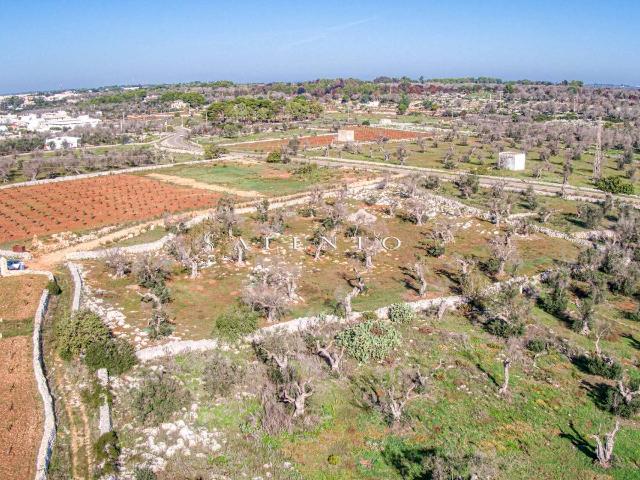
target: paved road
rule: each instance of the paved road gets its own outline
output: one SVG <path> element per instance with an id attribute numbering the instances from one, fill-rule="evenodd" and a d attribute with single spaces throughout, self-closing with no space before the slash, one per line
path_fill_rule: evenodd
<path id="1" fill-rule="evenodd" d="M 204 153 L 203 148 L 188 139 L 189 131 L 187 128 L 181 127 L 177 127 L 174 133 L 168 136 L 156 144 L 157 147 L 170 151 L 180 153 L 186 153 L 199 155 Z"/>

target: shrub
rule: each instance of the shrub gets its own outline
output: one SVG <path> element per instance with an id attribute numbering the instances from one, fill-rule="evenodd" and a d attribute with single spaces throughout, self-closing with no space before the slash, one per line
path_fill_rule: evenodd
<path id="1" fill-rule="evenodd" d="M 144 423 L 158 424 L 168 421 L 172 414 L 187 404 L 190 400 L 189 392 L 185 389 L 180 382 L 171 376 L 161 374 L 157 374 L 150 377 L 146 378 L 142 385 L 133 393 L 132 405 L 138 419 Z"/>
<path id="2" fill-rule="evenodd" d="M 56 296 L 61 294 L 62 293 L 62 289 L 61 288 L 55 279 L 47 282 L 46 288 L 48 291 L 50 295 L 52 295 Z"/>
<path id="3" fill-rule="evenodd" d="M 216 330 L 219 335 L 231 341 L 235 341 L 253 332 L 258 328 L 259 314 L 248 307 L 244 306 L 236 306 L 229 309 L 217 317 L 215 323 Z"/>
<path id="4" fill-rule="evenodd" d="M 267 155 L 266 160 L 267 163 L 280 163 L 282 160 L 282 156 L 280 152 L 276 151 L 272 151 Z"/>
<path id="5" fill-rule="evenodd" d="M 116 473 L 117 469 L 117 463 L 121 450 L 116 432 L 110 431 L 100 436 L 94 445 L 94 450 L 96 462 L 102 466 L 98 469 L 98 478 L 108 475 Z"/>
<path id="6" fill-rule="evenodd" d="M 55 330 L 56 344 L 58 352 L 63 359 L 70 360 L 85 352 L 89 345 L 95 342 L 105 342 L 109 340 L 110 334 L 108 327 L 102 321 L 99 316 L 88 310 L 81 310 L 69 316 L 63 317 L 56 325 Z"/>
<path id="7" fill-rule="evenodd" d="M 429 256 L 437 258 L 442 256 L 445 252 L 445 246 L 439 243 L 435 243 L 428 245 L 426 249 L 426 252 Z"/>
<path id="8" fill-rule="evenodd" d="M 408 323 L 414 320 L 415 314 L 411 306 L 406 303 L 396 303 L 389 306 L 388 313 L 389 320 L 395 323 Z"/>
<path id="9" fill-rule="evenodd" d="M 106 368 L 110 375 L 119 375 L 127 371 L 135 365 L 137 360 L 133 346 L 125 340 L 120 338 L 110 338 L 105 341 L 93 342 L 87 347 L 84 359 L 85 364 L 93 371 L 103 368 Z"/>
<path id="10" fill-rule="evenodd" d="M 586 204 L 581 204 L 578 208 L 578 216 L 584 223 L 587 228 L 595 228 L 600 225 L 604 217 L 603 209 L 599 206 L 588 203 L 584 203 Z"/>
<path id="11" fill-rule="evenodd" d="M 509 323 L 498 317 L 494 317 L 489 319 L 485 325 L 486 330 L 490 333 L 496 336 L 506 338 L 523 335 L 525 328 L 522 322 Z"/>
<path id="12" fill-rule="evenodd" d="M 226 148 L 212 144 L 208 144 L 204 146 L 204 159 L 216 159 L 229 152 Z"/>
<path id="13" fill-rule="evenodd" d="M 134 480 L 156 480 L 157 476 L 154 471 L 147 467 L 136 467 L 134 471 Z"/>
<path id="14" fill-rule="evenodd" d="M 621 177 L 615 176 L 611 176 L 600 179 L 595 183 L 596 187 L 601 190 L 607 192 L 615 194 L 627 194 L 631 195 L 634 194 L 634 188 L 633 184 L 623 181 Z"/>
<path id="15" fill-rule="evenodd" d="M 204 385 L 205 389 L 209 394 L 221 396 L 228 394 L 234 385 L 241 380 L 244 372 L 239 366 L 227 358 L 219 354 L 215 354 L 208 362 L 204 368 L 203 377 Z"/>
<path id="16" fill-rule="evenodd" d="M 335 454 L 332 454 L 327 457 L 327 462 L 331 465 L 339 465 L 340 463 L 340 456 Z"/>
<path id="17" fill-rule="evenodd" d="M 627 418 L 635 416 L 640 410 L 640 396 L 636 396 L 632 398 L 631 402 L 627 403 L 624 399 L 617 387 L 609 386 L 607 392 L 605 403 L 608 410 L 615 415 Z M 633 379 L 628 386 L 633 392 L 640 388 L 640 379 Z"/>
<path id="18" fill-rule="evenodd" d="M 554 288 L 548 295 L 541 299 L 541 307 L 548 313 L 559 318 L 564 316 L 568 306 L 568 296 L 565 290 L 561 288 Z"/>
<path id="19" fill-rule="evenodd" d="M 431 190 L 437 190 L 440 186 L 440 178 L 434 175 L 428 175 L 425 180 L 423 184 L 424 188 Z"/>
<path id="20" fill-rule="evenodd" d="M 368 320 L 344 330 L 336 335 L 337 342 L 345 348 L 348 354 L 360 362 L 367 362 L 370 360 L 382 360 L 396 347 L 400 344 L 400 335 L 394 327 L 390 324 L 374 320 Z"/>
<path id="21" fill-rule="evenodd" d="M 581 362 L 588 373 L 610 379 L 615 380 L 622 378 L 623 369 L 621 365 L 613 359 L 600 357 L 602 356 L 592 355 L 594 356 L 586 356 L 582 357 Z"/>
<path id="22" fill-rule="evenodd" d="M 542 338 L 534 338 L 527 341 L 526 348 L 533 353 L 541 353 L 547 350 L 548 346 L 548 342 Z"/>
<path id="23" fill-rule="evenodd" d="M 112 399 L 110 390 L 102 386 L 94 376 L 94 378 L 89 387 L 85 388 L 80 392 L 81 400 L 89 407 L 96 410 L 104 403 L 105 398 L 110 405 Z"/>
<path id="24" fill-rule="evenodd" d="M 481 263 L 482 270 L 488 274 L 492 275 L 496 275 L 500 268 L 500 260 L 494 257 L 492 257 Z"/>

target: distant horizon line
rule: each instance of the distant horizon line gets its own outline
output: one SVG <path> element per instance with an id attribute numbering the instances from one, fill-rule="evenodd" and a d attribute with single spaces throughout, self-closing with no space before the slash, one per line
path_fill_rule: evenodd
<path id="1" fill-rule="evenodd" d="M 406 78 L 415 83 L 421 83 L 419 79 L 406 76 L 397 76 L 379 75 L 372 78 L 361 78 L 352 76 L 338 77 L 319 77 L 307 80 L 282 80 L 260 81 L 236 81 L 228 79 L 202 80 L 196 80 L 169 82 L 162 82 L 105 84 L 93 86 L 60 87 L 58 88 L 0 92 L 0 96 L 52 94 L 68 91 L 120 89 L 136 87 L 140 88 L 147 87 L 158 87 L 176 85 L 205 84 L 219 82 L 231 82 L 235 85 L 268 85 L 281 83 L 290 84 L 308 83 L 323 80 L 356 80 L 364 82 L 372 82 L 378 78 L 384 77 L 399 81 Z M 511 79 L 482 75 L 476 76 L 460 76 L 424 78 L 424 83 L 446 83 L 445 80 L 484 79 L 498 80 L 494 83 L 488 82 L 482 84 L 488 85 L 497 84 L 522 84 L 527 83 L 531 85 L 543 84 L 560 85 L 564 82 L 582 82 L 585 87 L 602 87 L 619 88 L 640 89 L 640 84 L 594 82 L 590 83 L 577 79 L 565 79 L 557 81 L 537 79 L 533 80 L 525 78 Z M 467 82 L 471 84 L 480 82 Z"/>

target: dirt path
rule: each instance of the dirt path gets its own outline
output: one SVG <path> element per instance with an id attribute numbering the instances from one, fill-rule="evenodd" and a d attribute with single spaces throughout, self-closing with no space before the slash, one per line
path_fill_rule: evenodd
<path id="1" fill-rule="evenodd" d="M 92 456 L 92 445 L 90 421 L 87 414 L 85 406 L 80 396 L 76 385 L 69 380 L 66 370 L 60 379 L 62 383 L 60 390 L 64 396 L 63 402 L 68 422 L 71 447 L 72 473 L 74 479 L 83 479 L 93 471 L 94 462 Z M 64 365 L 59 365 L 59 368 L 64 369 Z M 76 424 L 81 422 L 81 426 Z M 84 462 L 80 461 L 84 458 Z"/>
<path id="2" fill-rule="evenodd" d="M 238 190 L 230 187 L 226 187 L 219 185 L 204 183 L 193 179 L 170 175 L 166 175 L 157 173 L 153 173 L 146 176 L 162 181 L 174 184 L 188 187 L 232 194 L 245 198 L 259 198 L 264 196 L 260 193 L 255 191 Z"/>

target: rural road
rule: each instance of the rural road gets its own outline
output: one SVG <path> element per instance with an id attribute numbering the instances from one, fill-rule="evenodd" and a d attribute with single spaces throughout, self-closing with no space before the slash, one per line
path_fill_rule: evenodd
<path id="1" fill-rule="evenodd" d="M 361 160 L 345 159 L 326 157 L 296 157 L 293 161 L 302 162 L 312 161 L 317 164 L 325 166 L 344 166 L 361 167 L 373 170 L 408 174 L 413 172 L 424 175 L 434 175 L 443 181 L 452 182 L 460 176 L 460 172 L 454 172 L 424 167 L 392 164 Z M 480 186 L 486 188 L 500 183 L 504 184 L 507 190 L 520 192 L 531 186 L 537 194 L 551 196 L 560 195 L 562 191 L 562 185 L 556 183 L 537 181 L 533 179 L 525 179 L 493 176 L 487 175 L 478 175 Z M 567 197 L 587 201 L 603 201 L 606 197 L 606 193 L 594 188 L 567 185 L 565 189 Z M 640 208 L 640 197 L 635 195 L 614 195 L 619 199 Z"/>
<path id="2" fill-rule="evenodd" d="M 177 127 L 174 133 L 168 136 L 157 143 L 155 145 L 159 148 L 179 153 L 185 153 L 198 155 L 203 154 L 203 149 L 198 145 L 190 141 L 188 138 L 190 132 L 187 128 L 181 127 Z"/>

